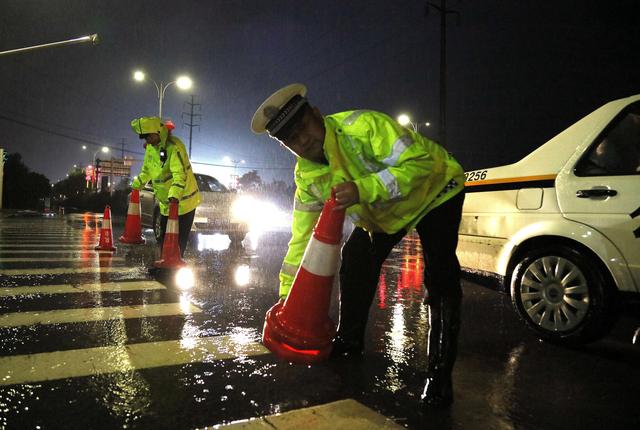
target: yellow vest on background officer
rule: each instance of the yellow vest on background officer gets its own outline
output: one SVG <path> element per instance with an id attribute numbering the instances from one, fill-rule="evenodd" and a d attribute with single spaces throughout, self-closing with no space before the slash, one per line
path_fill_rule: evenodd
<path id="1" fill-rule="evenodd" d="M 142 138 L 152 134 L 157 134 L 158 139 L 156 144 L 147 144 L 141 173 L 132 180 L 132 188 L 139 189 L 151 180 L 155 196 L 158 201 L 162 215 L 168 215 L 168 206 L 169 198 L 176 198 L 179 202 L 179 215 L 193 211 L 199 204 L 201 199 L 185 146 L 177 137 L 171 135 L 169 131 L 161 122 L 159 117 L 142 117 L 131 121 L 132 130 Z"/>
<path id="2" fill-rule="evenodd" d="M 174 199 L 178 202 L 180 221 L 180 242 L 181 254 L 184 252 L 195 213 L 195 211 L 201 200 L 195 177 L 184 144 L 176 137 L 171 135 L 170 131 L 161 121 L 159 117 L 144 117 L 131 120 L 131 126 L 134 132 L 142 139 L 146 139 L 146 146 L 144 159 L 140 174 L 134 178 L 131 185 L 133 189 L 140 189 L 151 180 L 155 197 L 159 204 L 161 215 L 161 242 L 164 236 L 170 200 Z"/>

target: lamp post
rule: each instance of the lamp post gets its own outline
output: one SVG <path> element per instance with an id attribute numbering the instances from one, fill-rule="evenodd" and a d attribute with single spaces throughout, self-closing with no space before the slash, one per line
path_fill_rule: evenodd
<path id="1" fill-rule="evenodd" d="M 4 51 L 0 51 L 0 56 L 28 52 L 39 49 L 82 43 L 90 43 L 94 45 L 98 44 L 100 40 L 98 34 L 94 34 L 66 40 L 37 45 L 15 49 Z"/>
<path id="2" fill-rule="evenodd" d="M 410 127 L 413 131 L 417 133 L 420 126 L 423 125 L 427 127 L 431 126 L 430 122 L 416 123 L 412 122 L 410 118 L 407 114 L 402 114 L 397 117 L 397 119 L 398 123 L 403 126 L 408 127 Z"/>
<path id="3" fill-rule="evenodd" d="M 228 156 L 225 156 L 223 160 L 224 160 L 224 162 L 228 164 L 232 163 L 234 166 L 234 174 L 229 176 L 232 180 L 233 182 L 235 179 L 236 186 L 237 188 L 237 183 L 238 177 L 237 170 L 238 164 L 244 164 L 246 160 L 242 159 L 238 160 L 239 159 L 232 159 Z"/>
<path id="4" fill-rule="evenodd" d="M 93 171 L 96 178 L 96 188 L 98 188 L 97 185 L 97 172 L 96 159 L 98 152 L 101 152 L 105 154 L 109 152 L 109 148 L 105 146 L 104 146 L 93 153 L 92 166 L 94 167 Z"/>
<path id="5" fill-rule="evenodd" d="M 175 80 L 165 84 L 162 80 L 159 83 L 152 79 L 151 80 L 154 84 L 156 88 L 159 102 L 158 117 L 162 119 L 162 106 L 165 95 L 167 88 L 173 84 L 176 84 L 177 87 L 181 89 L 186 90 L 191 88 L 193 83 L 189 77 L 185 76 L 180 76 Z M 142 71 L 138 70 L 133 73 L 134 80 L 141 82 L 146 81 L 146 74 Z"/>

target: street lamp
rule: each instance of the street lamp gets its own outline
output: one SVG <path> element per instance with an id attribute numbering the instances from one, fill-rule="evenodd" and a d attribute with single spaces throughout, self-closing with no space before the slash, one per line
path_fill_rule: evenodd
<path id="1" fill-rule="evenodd" d="M 95 167 L 95 163 L 98 152 L 108 153 L 109 152 L 109 148 L 105 146 L 103 146 L 103 147 L 94 152 L 93 159 L 92 158 L 92 163 Z"/>
<path id="2" fill-rule="evenodd" d="M 170 85 L 175 84 L 179 89 L 186 90 L 191 88 L 193 84 L 192 80 L 186 76 L 180 76 L 175 80 L 165 84 L 162 80 L 159 83 L 152 79 L 151 80 L 154 84 L 156 88 L 159 102 L 159 111 L 158 115 L 162 120 L 162 105 L 166 90 Z M 144 72 L 140 70 L 136 70 L 133 75 L 134 80 L 141 82 L 146 81 L 146 76 Z"/>
<path id="3" fill-rule="evenodd" d="M 109 152 L 109 148 L 105 146 L 103 146 L 103 147 L 94 152 L 92 161 L 93 171 L 93 175 L 95 175 L 97 181 L 97 172 L 96 159 L 98 152 L 101 152 L 105 154 Z M 96 183 L 96 187 L 97 189 L 97 185 Z"/>
<path id="4" fill-rule="evenodd" d="M 235 180 L 237 184 L 237 181 L 238 177 L 237 170 L 238 164 L 244 164 L 246 160 L 242 159 L 238 160 L 239 159 L 232 159 L 228 156 L 225 156 L 223 159 L 224 162 L 228 164 L 233 164 L 234 166 L 234 174 L 229 176 L 232 181 Z"/>
<path id="5" fill-rule="evenodd" d="M 411 121 L 410 117 L 406 114 L 400 114 L 397 118 L 398 123 L 403 126 L 408 127 L 410 127 L 413 131 L 417 133 L 420 126 L 423 125 L 427 127 L 431 126 L 430 122 L 419 123 L 415 123 Z"/>

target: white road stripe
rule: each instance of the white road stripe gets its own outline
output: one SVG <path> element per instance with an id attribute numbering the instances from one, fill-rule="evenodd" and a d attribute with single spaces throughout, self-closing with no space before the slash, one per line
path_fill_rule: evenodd
<path id="1" fill-rule="evenodd" d="M 164 285 L 156 281 L 128 281 L 126 282 L 112 282 L 98 283 L 76 284 L 45 285 L 35 286 L 28 286 L 4 288 L 0 288 L 0 297 L 11 297 L 37 295 L 43 294 L 47 295 L 58 294 L 96 292 L 125 291 L 137 291 L 167 289 Z"/>
<path id="2" fill-rule="evenodd" d="M 46 248 L 50 247 L 59 248 L 82 248 L 86 249 L 93 250 L 97 244 L 64 244 L 42 243 L 20 243 L 10 244 L 4 243 L 0 244 L 0 248 L 19 248 L 23 247 L 30 248 L 37 248 L 41 247 Z"/>
<path id="3" fill-rule="evenodd" d="M 97 251 L 92 249 L 80 250 L 53 250 L 49 249 L 45 250 L 37 250 L 29 249 L 25 250 L 21 249 L 11 249 L 13 250 L 0 249 L 0 254 L 46 254 L 50 253 L 61 254 L 76 254 L 91 255 L 112 254 L 112 251 Z"/>
<path id="4" fill-rule="evenodd" d="M 326 404 L 304 408 L 262 417 L 238 421 L 223 425 L 216 425 L 211 428 L 225 430 L 302 429 L 339 429 L 360 430 L 405 429 L 403 427 L 381 414 L 352 399 L 346 399 Z"/>
<path id="5" fill-rule="evenodd" d="M 131 306 L 97 307 L 73 309 L 65 309 L 46 311 L 35 311 L 0 314 L 0 327 L 15 327 L 39 324 L 44 325 L 120 319 L 125 319 L 177 315 L 185 315 L 203 312 L 199 308 L 188 303 L 167 303 L 163 304 L 155 304 Z"/>
<path id="6" fill-rule="evenodd" d="M 62 262 L 85 261 L 92 261 L 100 257 L 97 255 L 95 256 L 69 257 L 61 257 L 55 258 L 51 257 L 16 257 L 4 258 L 0 257 L 0 263 L 11 262 L 31 262 L 29 261 L 38 262 Z M 124 261 L 124 257 L 108 257 L 113 261 Z"/>
<path id="7" fill-rule="evenodd" d="M 31 275 L 56 275 L 63 274 L 86 273 L 124 273 L 139 273 L 145 269 L 139 268 L 115 267 L 85 267 L 83 268 L 40 268 L 18 269 L 0 269 L 0 275 L 14 276 Z"/>
<path id="8" fill-rule="evenodd" d="M 131 344 L 24 355 L 0 357 L 0 385 L 22 384 L 118 372 L 129 372 L 134 370 L 203 362 L 211 362 L 243 356 L 256 356 L 270 353 L 267 349 L 257 342 L 247 342 L 242 338 L 231 336 L 216 336 L 203 338 L 186 338 L 179 340 Z"/>

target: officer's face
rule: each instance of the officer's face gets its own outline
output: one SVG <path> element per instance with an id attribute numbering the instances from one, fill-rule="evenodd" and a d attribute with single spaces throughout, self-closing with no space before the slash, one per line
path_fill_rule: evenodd
<path id="1" fill-rule="evenodd" d="M 159 134 L 155 133 L 150 133 L 145 135 L 145 139 L 147 144 L 155 146 L 160 142 L 160 138 Z"/>
<path id="2" fill-rule="evenodd" d="M 281 140 L 283 144 L 298 156 L 315 162 L 322 163 L 326 162 L 323 148 L 325 133 L 324 121 L 317 107 L 307 109 L 304 115 L 298 123 L 293 128 L 288 138 Z"/>

